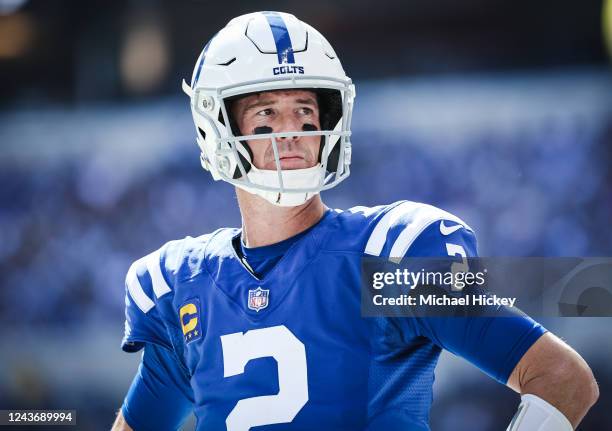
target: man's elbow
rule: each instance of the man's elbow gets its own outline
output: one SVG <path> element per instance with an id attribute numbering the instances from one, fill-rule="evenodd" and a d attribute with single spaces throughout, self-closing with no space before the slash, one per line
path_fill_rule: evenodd
<path id="1" fill-rule="evenodd" d="M 133 431 L 131 427 L 126 422 L 120 409 L 117 414 L 117 416 L 115 421 L 112 427 L 111 431 Z"/>
<path id="2" fill-rule="evenodd" d="M 555 372 L 554 380 L 563 386 L 571 400 L 576 405 L 582 407 L 585 413 L 595 404 L 599 397 L 599 388 L 592 370 L 580 355 L 576 354 L 565 358 L 561 362 Z"/>
<path id="3" fill-rule="evenodd" d="M 584 399 L 587 404 L 587 408 L 591 407 L 596 403 L 598 399 L 600 394 L 598 385 L 594 375 L 591 369 L 585 364 L 587 369 L 583 371 L 583 375 L 581 379 L 586 389 L 585 392 Z"/>

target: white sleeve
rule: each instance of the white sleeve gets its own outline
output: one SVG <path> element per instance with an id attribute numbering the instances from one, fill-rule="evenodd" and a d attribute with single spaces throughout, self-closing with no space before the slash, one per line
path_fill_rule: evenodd
<path id="1" fill-rule="evenodd" d="M 573 431 L 573 427 L 569 421 L 559 410 L 543 399 L 531 394 L 526 394 L 521 397 L 521 403 L 516 413 L 506 431 Z"/>

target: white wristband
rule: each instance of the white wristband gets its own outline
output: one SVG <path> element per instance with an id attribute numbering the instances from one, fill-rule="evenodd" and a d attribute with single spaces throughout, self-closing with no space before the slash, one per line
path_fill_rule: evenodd
<path id="1" fill-rule="evenodd" d="M 516 413 L 506 431 L 573 431 L 573 427 L 569 421 L 559 410 L 543 399 L 531 394 L 526 394 L 521 397 L 521 403 Z"/>

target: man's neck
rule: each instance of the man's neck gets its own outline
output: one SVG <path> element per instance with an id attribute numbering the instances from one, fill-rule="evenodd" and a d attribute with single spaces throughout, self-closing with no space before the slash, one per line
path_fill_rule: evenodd
<path id="1" fill-rule="evenodd" d="M 247 247 L 259 247 L 277 243 L 300 233 L 317 223 L 323 216 L 327 208 L 318 194 L 302 205 L 294 207 L 282 207 L 273 205 L 262 198 L 238 188 L 236 192 L 242 217 L 243 241 Z"/>

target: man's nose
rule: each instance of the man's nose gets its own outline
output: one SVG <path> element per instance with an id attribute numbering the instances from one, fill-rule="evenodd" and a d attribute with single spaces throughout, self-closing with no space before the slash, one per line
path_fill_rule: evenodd
<path id="1" fill-rule="evenodd" d="M 285 132 L 294 132 L 301 131 L 303 126 L 303 121 L 293 115 L 284 115 L 280 120 L 278 127 L 279 127 L 278 132 L 282 133 Z M 287 137 L 280 138 L 278 139 L 285 140 L 295 140 L 299 138 L 296 136 L 291 136 Z"/>

